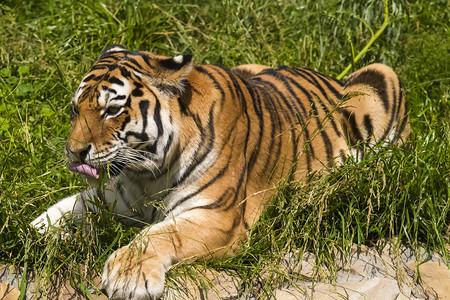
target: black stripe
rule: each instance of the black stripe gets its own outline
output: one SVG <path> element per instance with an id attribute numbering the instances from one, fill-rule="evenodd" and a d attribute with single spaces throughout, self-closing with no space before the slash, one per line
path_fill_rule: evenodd
<path id="1" fill-rule="evenodd" d="M 114 94 L 117 94 L 117 91 L 106 86 L 102 86 L 102 89 L 105 91 L 107 91 Z"/>
<path id="2" fill-rule="evenodd" d="M 246 162 L 247 160 L 247 150 L 249 139 L 250 132 L 251 128 L 250 117 L 247 110 L 247 104 L 245 96 L 243 91 L 241 88 L 241 82 L 243 81 L 237 82 L 238 77 L 228 72 L 229 78 L 233 84 L 235 90 L 238 98 L 240 100 L 242 107 L 246 120 L 247 125 L 245 138 L 244 141 L 244 154 L 243 152 Z"/>
<path id="3" fill-rule="evenodd" d="M 150 62 L 150 58 L 147 54 L 140 52 L 135 52 L 137 53 L 133 53 L 133 55 L 136 55 L 141 57 L 147 65 L 150 68 L 148 69 L 153 69 L 153 68 Z"/>
<path id="4" fill-rule="evenodd" d="M 401 107 L 402 104 L 404 99 L 403 98 L 402 86 L 401 82 L 399 78 L 397 78 L 397 84 L 394 88 L 394 100 L 398 102 L 395 103 L 397 104 L 397 108 L 396 110 L 394 119 L 398 121 L 399 119 L 399 118 Z M 398 97 L 395 97 L 397 90 L 398 88 Z"/>
<path id="5" fill-rule="evenodd" d="M 224 190 L 223 190 L 221 195 L 212 203 L 200 206 L 190 208 L 189 210 L 200 209 L 217 209 L 223 206 L 225 200 L 229 199 L 229 197 L 235 194 L 235 189 L 230 187 L 229 187 Z"/>
<path id="6" fill-rule="evenodd" d="M 156 98 L 155 104 L 154 115 L 153 117 L 155 122 L 157 126 L 158 134 L 158 138 L 162 136 L 163 134 L 163 125 L 161 119 L 161 106 L 160 101 Z"/>
<path id="7" fill-rule="evenodd" d="M 145 151 L 149 152 L 153 154 L 156 154 L 157 150 L 157 144 L 158 140 L 155 140 L 152 144 L 146 147 L 145 146 Z"/>
<path id="8" fill-rule="evenodd" d="M 118 96 L 117 96 L 113 98 L 109 99 L 109 101 L 116 101 L 123 100 L 127 97 L 124 95 L 120 95 Z"/>
<path id="9" fill-rule="evenodd" d="M 281 97 L 282 95 L 278 89 L 273 89 L 273 94 L 268 87 L 275 86 L 269 82 L 269 83 L 258 76 L 259 77 L 252 77 L 251 82 L 255 84 L 255 88 L 257 88 L 261 95 L 262 100 L 267 108 L 268 114 L 270 116 L 272 125 L 271 131 L 269 151 L 271 157 L 276 158 L 280 157 L 281 149 L 281 143 L 279 140 L 280 136 L 279 134 L 283 131 L 280 115 L 279 113 L 272 113 L 274 112 L 281 111 L 280 107 L 281 105 L 280 101 L 277 101 L 276 95 Z M 267 166 L 269 170 L 273 170 L 275 167 L 278 161 L 277 159 L 270 160 L 271 164 Z M 273 147 L 277 147 L 276 151 Z M 288 122 L 291 120 L 289 118 Z M 285 115 L 281 115 L 285 117 Z"/>
<path id="10" fill-rule="evenodd" d="M 247 173 L 247 164 L 245 161 L 237 184 L 233 199 L 229 204 L 229 205 L 224 208 L 225 211 L 230 210 L 228 209 L 236 208 L 236 202 L 240 199 L 246 199 L 245 191 L 245 187 L 243 190 L 244 195 L 241 198 L 240 195 L 240 191 L 243 185 L 244 179 L 247 176 L 245 176 Z"/>
<path id="11" fill-rule="evenodd" d="M 130 94 L 127 98 L 127 100 L 125 104 L 125 107 L 129 107 L 130 109 L 131 105 L 131 99 L 132 101 L 131 96 Z"/>
<path id="12" fill-rule="evenodd" d="M 326 115 L 325 119 L 326 118 L 328 118 L 330 121 L 332 125 L 336 135 L 339 137 L 341 137 L 341 132 L 338 127 L 334 119 L 334 117 L 333 115 L 328 109 L 322 101 L 320 97 L 314 93 L 313 93 L 316 98 L 315 98 L 319 103 L 321 107 L 324 111 Z"/>
<path id="13" fill-rule="evenodd" d="M 143 73 L 143 70 L 142 70 L 131 64 L 127 62 L 123 62 L 122 64 L 127 67 L 138 73 Z"/>
<path id="14" fill-rule="evenodd" d="M 181 97 L 178 97 L 177 100 L 180 110 L 181 114 L 185 116 L 193 115 L 192 114 L 187 104 L 186 106 L 185 102 L 184 104 Z"/>
<path id="15" fill-rule="evenodd" d="M 258 93 L 257 93 L 250 87 L 248 82 L 242 81 L 250 95 L 250 98 L 253 105 L 254 112 L 258 119 L 259 133 L 253 132 L 252 134 L 255 138 L 257 134 L 257 139 L 256 144 L 252 152 L 248 161 L 249 165 L 249 173 L 251 173 L 253 167 L 255 162 L 258 157 L 261 150 L 261 145 L 264 132 L 264 121 L 262 113 L 261 100 Z"/>
<path id="16" fill-rule="evenodd" d="M 366 69 L 348 79 L 345 83 L 345 87 L 358 84 L 363 84 L 368 85 L 374 88 L 379 95 L 383 103 L 385 109 L 385 113 L 389 111 L 389 107 L 388 98 L 386 87 L 387 87 L 384 74 L 378 70 L 370 69 Z"/>
<path id="17" fill-rule="evenodd" d="M 323 97 L 323 98 L 327 100 L 329 104 L 333 107 L 335 106 L 335 102 L 329 97 L 329 93 L 327 93 L 323 87 L 319 82 L 318 79 L 324 82 L 324 79 L 313 75 L 313 73 L 306 69 L 296 68 L 288 68 L 285 70 L 294 75 L 299 76 L 308 82 L 319 90 Z"/>
<path id="18" fill-rule="evenodd" d="M 401 119 L 401 123 L 397 130 L 397 135 L 395 139 L 396 140 L 391 142 L 394 142 L 400 138 L 401 138 L 400 136 L 405 128 L 407 123 L 408 123 L 408 119 L 407 115 L 403 115 Z M 411 139 L 411 132 L 408 137 L 405 138 L 407 139 Z"/>
<path id="19" fill-rule="evenodd" d="M 282 75 L 283 74 L 278 73 L 277 79 L 283 83 L 285 87 L 294 99 L 296 99 L 302 110 L 305 116 L 309 115 L 308 114 L 305 107 L 304 107 L 302 102 L 298 96 L 292 89 L 291 85 L 288 84 L 287 80 L 296 87 L 309 99 L 310 103 L 312 103 L 311 96 L 309 92 L 304 88 L 296 81 L 290 77 Z M 305 135 L 305 141 L 307 142 L 308 148 L 305 148 L 305 152 L 307 161 L 307 168 L 309 172 L 312 171 L 311 164 L 311 156 L 315 158 L 315 152 L 312 143 L 310 140 L 310 135 L 307 127 L 304 122 L 301 124 L 302 128 Z M 320 120 L 318 120 L 318 114 L 316 110 L 314 104 L 310 107 L 314 110 L 316 122 L 320 128 Z M 295 139 L 295 133 L 296 132 L 292 131 L 292 138 Z M 291 115 L 295 118 L 296 113 L 291 111 Z M 293 146 L 296 147 L 296 141 L 293 141 Z M 300 124 L 303 119 L 299 118 Z M 281 97 L 284 98 L 284 96 L 280 93 Z"/>
<path id="20" fill-rule="evenodd" d="M 262 100 L 267 111 L 270 119 L 271 128 L 270 135 L 268 140 L 270 141 L 269 147 L 267 152 L 271 158 L 279 158 L 281 151 L 281 144 L 279 141 L 279 133 L 281 132 L 282 128 L 280 115 L 277 113 L 271 113 L 276 111 L 274 100 L 271 93 L 270 95 L 264 87 L 257 90 L 259 92 L 258 95 Z M 273 170 L 277 163 L 277 159 L 268 160 L 272 163 L 267 165 L 269 170 Z"/>
<path id="21" fill-rule="evenodd" d="M 111 84 L 116 84 L 122 86 L 124 86 L 124 82 L 122 82 L 119 78 L 112 76 L 114 77 L 110 77 L 108 80 L 108 82 L 113 83 Z"/>
<path id="22" fill-rule="evenodd" d="M 117 189 L 119 192 L 119 194 L 123 203 L 124 203 L 126 207 L 131 208 L 133 207 L 131 202 L 129 200 L 127 196 L 126 198 L 126 191 L 123 187 L 121 183 L 119 182 L 118 186 L 117 184 Z M 103 196 L 101 199 L 105 199 Z"/>
<path id="23" fill-rule="evenodd" d="M 144 132 L 146 128 L 148 123 L 148 114 L 147 114 L 149 106 L 149 102 L 148 100 L 144 100 L 139 102 L 139 109 L 140 109 L 143 121 L 143 130 Z"/>
<path id="24" fill-rule="evenodd" d="M 133 136 L 141 140 L 142 141 L 148 141 L 149 138 L 147 133 L 145 132 L 148 124 L 148 113 L 149 101 L 147 100 L 143 100 L 145 101 L 140 101 L 139 106 L 140 109 L 143 122 L 142 130 L 140 133 L 131 131 L 125 133 L 125 138 L 128 138 L 129 136 Z"/>
<path id="25" fill-rule="evenodd" d="M 327 87 L 330 91 L 335 97 L 336 98 L 340 100 L 342 97 L 343 96 L 341 92 L 335 89 L 335 87 L 330 83 L 331 81 L 337 84 L 342 87 L 344 86 L 343 83 L 333 77 L 327 76 L 316 71 L 308 68 L 304 68 L 307 70 L 308 70 L 317 76 Z"/>
<path id="26" fill-rule="evenodd" d="M 92 66 L 89 72 L 96 70 L 103 70 L 108 69 L 108 70 L 110 69 L 110 65 L 108 64 L 97 64 L 93 66 Z"/>
<path id="27" fill-rule="evenodd" d="M 397 130 L 397 134 L 398 134 L 396 141 L 399 138 L 405 128 L 409 118 L 408 117 L 408 103 L 404 97 L 402 89 L 402 85 L 400 81 L 399 80 L 400 86 L 399 84 L 400 88 L 401 97 L 399 103 L 399 107 L 402 103 L 404 109 L 404 113 L 401 117 L 397 117 L 397 122 L 401 120 L 401 124 L 396 126 L 399 126 Z M 410 139 L 411 139 L 412 135 L 411 134 L 411 132 L 408 137 L 405 138 Z"/>
<path id="28" fill-rule="evenodd" d="M 331 81 L 337 84 L 342 87 L 344 87 L 344 83 L 337 79 L 333 77 L 325 75 L 325 74 L 320 73 L 317 71 L 313 69 L 308 68 L 304 68 L 302 69 L 308 70 L 313 73 L 325 80 L 325 82 L 327 82 Z"/>
<path id="29" fill-rule="evenodd" d="M 324 129 L 323 131 L 322 121 L 324 120 L 320 120 L 315 103 L 314 102 L 313 98 L 310 99 L 311 106 L 313 109 L 315 116 L 317 127 L 323 140 L 323 143 L 326 151 L 327 159 L 327 165 L 331 167 L 330 163 L 332 163 L 333 157 L 333 146 L 326 131 Z"/>
<path id="30" fill-rule="evenodd" d="M 343 150 L 340 150 L 340 155 L 342 163 L 345 163 L 346 159 L 346 156 Z"/>
<path id="31" fill-rule="evenodd" d="M 372 121 L 369 114 L 365 114 L 364 117 L 364 121 L 363 119 L 364 126 L 367 132 L 367 140 L 370 140 L 373 135 L 373 128 Z"/>
<path id="32" fill-rule="evenodd" d="M 255 81 L 242 81 L 250 94 L 254 110 L 257 117 L 258 117 L 259 131 L 258 139 L 256 144 L 255 149 L 252 153 L 249 160 L 249 173 L 250 173 L 254 163 L 258 157 L 261 150 L 261 144 L 264 134 L 265 124 L 270 122 L 270 132 L 269 136 L 271 137 L 267 154 L 271 155 L 273 154 L 274 140 L 276 128 L 278 123 L 278 128 L 282 127 L 278 114 L 270 113 L 270 112 L 275 110 L 273 102 L 268 94 L 265 94 L 265 89 L 259 87 L 261 86 L 255 85 Z M 262 104 L 264 102 L 265 110 L 269 111 L 268 115 L 270 119 L 268 120 L 264 120 L 263 108 Z"/>
<path id="33" fill-rule="evenodd" d="M 286 70 L 290 72 L 296 71 L 296 75 L 297 74 L 315 86 L 321 93 L 323 97 L 323 99 L 327 99 L 328 103 L 332 105 L 332 109 L 336 108 L 335 107 L 335 102 L 330 98 L 328 94 L 320 83 L 318 82 L 317 77 L 313 76 L 308 70 L 296 68 L 290 68 Z M 330 118 L 333 128 L 335 132 L 338 137 L 341 137 L 341 133 L 335 121 L 327 107 L 324 104 L 320 97 L 317 97 L 317 99 L 323 108 L 326 113 Z M 324 78 L 318 78 L 323 82 Z M 307 76 L 310 77 L 311 81 L 307 79 Z M 335 100 L 340 100 L 340 98 L 339 98 Z"/>
<path id="34" fill-rule="evenodd" d="M 300 105 L 300 108 L 306 112 L 303 105 L 302 101 L 299 99 L 297 94 L 293 90 L 291 85 L 287 81 L 285 76 L 278 72 L 268 72 L 268 74 L 264 74 L 270 76 L 274 75 L 276 80 L 282 83 L 285 89 L 287 89 L 291 96 L 292 97 L 286 97 L 284 93 L 282 92 L 274 85 L 271 82 L 265 81 L 266 85 L 269 85 L 283 101 L 288 107 L 290 111 L 290 115 L 289 115 L 283 114 L 287 120 L 289 126 L 298 123 L 297 116 L 299 113 L 299 108 L 296 104 Z M 297 158 L 297 144 L 295 130 L 292 126 L 291 130 L 291 136 L 293 148 L 292 156 L 293 155 L 292 159 L 294 162 Z M 279 108 L 280 104 L 274 111 L 282 112 L 284 111 Z M 278 159 L 281 153 L 278 152 L 276 156 Z M 279 151 L 281 150 L 281 141 L 279 144 Z M 291 108 L 295 106 L 295 111 Z M 275 167 L 276 162 L 273 166 Z M 280 128 L 282 127 L 280 123 Z M 275 115 L 279 115 L 278 113 Z"/>
<path id="35" fill-rule="evenodd" d="M 283 101 L 288 109 L 290 114 L 289 118 L 289 122 L 292 124 L 293 123 L 292 116 L 295 116 L 299 109 L 295 105 L 299 103 L 304 112 L 307 112 L 304 109 L 300 100 L 297 96 L 292 90 L 291 86 L 286 82 L 285 77 L 281 73 L 277 72 L 273 69 L 266 69 L 260 73 L 261 76 L 258 75 L 258 79 L 261 79 L 261 81 L 272 88 Z M 286 98 L 284 94 L 280 92 L 278 88 L 271 82 L 263 79 L 264 75 L 269 76 L 277 81 L 281 82 L 285 88 L 289 91 L 291 95 L 297 102 L 292 103 Z M 293 106 L 295 106 L 296 110 L 293 109 Z"/>
<path id="36" fill-rule="evenodd" d="M 125 119 L 123 123 L 122 124 L 120 131 L 124 131 L 127 124 L 131 121 L 131 117 L 128 115 Z"/>
<path id="37" fill-rule="evenodd" d="M 122 76 L 126 78 L 130 78 L 131 77 L 131 73 L 124 67 L 123 66 L 119 66 L 119 70 L 120 70 Z"/>
<path id="38" fill-rule="evenodd" d="M 393 128 L 394 120 L 397 120 L 398 111 L 400 108 L 400 104 L 397 98 L 396 92 L 397 88 L 393 81 L 392 83 L 391 81 L 393 93 L 392 97 L 391 110 L 390 119 L 386 129 L 385 130 L 381 139 L 382 141 L 386 139 L 386 138 Z M 387 90 L 387 88 L 384 89 Z"/>
<path id="39" fill-rule="evenodd" d="M 356 145 L 358 141 L 363 141 L 363 138 L 360 131 L 355 119 L 355 115 L 354 113 L 350 114 L 350 112 L 346 110 L 342 110 L 342 115 L 343 113 L 345 120 L 349 122 L 348 123 L 351 127 L 346 129 L 349 131 L 352 130 L 353 135 L 351 134 L 349 135 L 351 144 L 352 146 Z"/>
<path id="40" fill-rule="evenodd" d="M 197 190 L 186 196 L 177 201 L 177 203 L 171 208 L 172 210 L 179 205 L 185 202 L 185 201 L 198 194 L 210 186 L 219 179 L 222 178 L 225 173 L 228 169 L 230 164 L 231 158 L 231 156 L 228 156 L 228 158 L 227 162 L 223 168 L 219 170 L 219 172 L 209 181 Z M 206 205 L 192 208 L 190 210 L 198 208 L 204 208 L 206 209 L 211 208 L 216 208 L 221 206 L 218 203 L 225 199 L 223 198 L 224 194 L 211 204 Z M 223 146 L 225 147 L 229 139 L 230 139 L 231 133 L 230 133 L 224 141 L 223 141 L 225 145 Z M 234 148 L 234 140 L 230 148 Z M 231 189 L 234 191 L 233 187 Z M 230 189 L 229 187 L 227 190 Z"/>
<path id="41" fill-rule="evenodd" d="M 229 70 L 223 67 L 213 65 L 214 70 L 216 73 L 216 75 L 220 76 L 226 84 L 226 88 L 224 88 L 225 95 L 228 90 L 230 92 L 230 96 L 232 100 L 236 101 L 239 97 L 238 98 L 236 87 L 233 90 L 231 83 L 229 72 Z M 225 96 L 226 97 L 222 98 L 221 105 L 222 109 L 224 105 L 228 98 Z M 217 84 L 218 84 L 222 87 L 222 83 L 217 82 Z M 225 74 L 229 76 L 227 77 L 221 72 L 225 72 Z"/>
<path id="42" fill-rule="evenodd" d="M 144 71 L 141 65 L 137 60 L 132 57 L 128 55 L 126 55 L 125 58 L 125 60 L 130 62 L 130 63 L 134 64 L 135 67 L 140 69 L 141 70 L 140 72 L 142 73 Z"/>
<path id="43" fill-rule="evenodd" d="M 168 151 L 172 143 L 173 139 L 173 133 L 170 133 L 170 134 L 167 141 L 163 151 L 164 153 L 161 165 L 162 168 L 165 164 L 165 162 L 167 155 Z"/>
<path id="44" fill-rule="evenodd" d="M 185 196 L 176 202 L 169 210 L 173 210 L 177 207 L 182 204 L 189 199 L 197 195 L 203 191 L 214 183 L 219 179 L 222 178 L 225 173 L 229 167 L 230 160 L 230 156 L 227 163 L 226 164 L 212 179 L 202 186 L 195 191 Z M 218 202 L 216 200 L 214 203 Z"/>
<path id="45" fill-rule="evenodd" d="M 197 114 L 192 117 L 198 128 L 200 132 L 200 141 L 208 141 L 208 143 L 203 147 L 198 148 L 193 155 L 193 159 L 194 161 L 180 177 L 177 183 L 175 183 L 170 187 L 172 188 L 183 183 L 191 174 L 195 169 L 198 165 L 202 163 L 210 152 L 212 150 L 215 139 L 214 117 L 213 113 L 215 105 L 212 105 L 209 112 L 209 118 L 207 127 L 209 134 L 206 134 L 204 129 Z M 203 142 L 202 145 L 205 145 Z M 201 154 L 201 150 L 203 150 Z"/>
<path id="46" fill-rule="evenodd" d="M 88 76 L 83 80 L 83 82 L 87 82 L 91 80 L 95 77 L 95 74 L 92 74 Z"/>
<path id="47" fill-rule="evenodd" d="M 155 106 L 154 111 L 153 118 L 157 127 L 158 133 L 157 138 L 161 137 L 162 136 L 164 131 L 163 129 L 163 125 L 161 119 L 161 106 L 160 101 L 158 97 L 153 91 L 149 89 L 148 91 L 152 94 L 155 100 Z M 142 85 L 138 83 L 135 83 L 136 87 L 135 91 L 136 90 L 143 86 Z M 148 101 L 144 101 L 147 102 L 147 110 L 148 108 Z M 144 127 L 145 129 L 146 125 L 145 123 Z M 141 104 L 140 102 L 140 106 L 141 108 Z"/>
<path id="48" fill-rule="evenodd" d="M 210 73 L 204 68 L 200 66 L 197 65 L 194 67 L 196 71 L 197 71 L 208 76 L 213 82 L 215 86 L 219 91 L 221 95 L 221 106 L 222 108 L 225 101 L 225 92 L 223 88 L 213 75 Z"/>

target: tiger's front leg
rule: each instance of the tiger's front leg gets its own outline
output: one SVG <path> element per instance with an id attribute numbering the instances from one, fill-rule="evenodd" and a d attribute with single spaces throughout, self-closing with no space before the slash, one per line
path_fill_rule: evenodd
<path id="1" fill-rule="evenodd" d="M 127 246 L 120 248 L 111 255 L 105 264 L 101 287 L 111 299 L 154 299 L 162 295 L 164 289 L 165 273 L 173 264 L 185 259 L 193 260 L 220 256 L 227 252 L 232 244 L 239 236 L 241 226 L 237 225 L 235 221 L 241 217 L 228 214 L 219 215 L 220 213 L 202 209 L 196 209 L 183 213 L 176 217 L 168 217 L 162 222 L 144 229 L 138 237 Z M 220 223 L 216 220 L 225 220 Z"/>
<path id="2" fill-rule="evenodd" d="M 65 198 L 53 205 L 45 211 L 30 223 L 31 226 L 38 230 L 38 232 L 43 233 L 47 231 L 52 227 L 61 227 L 68 219 L 74 221 L 77 225 L 82 224 L 86 216 L 86 212 L 91 211 L 98 211 L 98 206 L 91 200 L 98 196 L 93 189 L 89 189 Z"/>
<path id="3" fill-rule="evenodd" d="M 78 200 L 79 194 L 76 194 L 63 199 L 53 205 L 48 209 L 31 222 L 31 226 L 35 228 L 41 233 L 47 231 L 52 225 L 57 227 L 61 226 L 65 219 L 66 215 L 71 214 Z"/>

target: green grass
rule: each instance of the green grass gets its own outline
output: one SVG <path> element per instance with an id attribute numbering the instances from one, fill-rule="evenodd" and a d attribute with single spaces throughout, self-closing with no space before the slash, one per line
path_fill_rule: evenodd
<path id="1" fill-rule="evenodd" d="M 67 228 L 71 235 L 61 240 L 60 230 L 44 235 L 37 235 L 27 224 L 53 203 L 84 188 L 83 182 L 66 169 L 63 147 L 69 132 L 69 103 L 78 83 L 104 47 L 118 42 L 130 49 L 139 49 L 167 55 L 193 53 L 196 63 L 212 63 L 231 67 L 246 63 L 258 63 L 274 66 L 283 64 L 309 67 L 332 76 L 340 74 L 383 23 L 383 1 L 267 1 L 121 1 L 11 1 L 0 3 L 0 262 L 23 267 L 40 275 L 43 287 L 51 285 L 47 278 L 56 273 L 89 283 L 94 272 L 101 272 L 103 263 L 113 250 L 127 243 L 137 231 L 115 223 L 107 216 L 90 218 L 98 230 L 89 233 Z M 323 176 L 312 176 L 310 184 L 282 181 L 272 203 L 252 230 L 250 237 L 236 257 L 223 260 L 176 267 L 167 274 L 171 285 L 187 274 L 196 279 L 196 269 L 205 265 L 209 268 L 233 270 L 241 277 L 243 290 L 252 292 L 252 282 L 278 258 L 291 251 L 310 251 L 316 254 L 317 263 L 325 263 L 332 269 L 332 251 L 347 252 L 352 243 L 380 247 L 391 240 L 413 247 L 440 253 L 448 261 L 449 230 L 450 124 L 449 108 L 450 64 L 450 13 L 445 0 L 419 1 L 389 0 L 389 25 L 364 56 L 354 66 L 354 70 L 373 62 L 381 62 L 393 67 L 402 79 L 409 104 L 413 138 L 408 147 L 382 149 L 363 162 L 352 162 Z M 266 293 L 289 275 L 272 272 L 263 284 Z"/>

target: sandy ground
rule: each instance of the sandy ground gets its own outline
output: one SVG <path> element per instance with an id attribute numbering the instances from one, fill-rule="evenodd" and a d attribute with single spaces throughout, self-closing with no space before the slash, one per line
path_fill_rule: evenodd
<path id="1" fill-rule="evenodd" d="M 273 299 L 319 299 L 398 299 L 450 299 L 450 270 L 441 257 L 437 255 L 429 257 L 424 253 L 418 260 L 409 248 L 402 248 L 398 251 L 392 251 L 391 246 L 386 246 L 381 252 L 365 247 L 358 249 L 354 247 L 346 262 L 336 259 L 336 263 L 339 268 L 336 279 L 333 283 L 321 282 L 312 282 L 308 280 L 296 280 L 279 287 L 273 291 Z M 239 278 L 230 272 L 216 272 L 206 271 L 202 274 L 207 277 L 215 287 L 207 290 L 187 280 L 184 284 L 184 288 L 179 290 L 168 289 L 163 299 L 240 299 Z M 32 279 L 28 281 L 26 291 L 26 299 L 85 299 L 67 282 L 56 279 L 54 284 L 49 290 L 45 291 L 46 296 L 38 292 L 39 289 Z M 19 270 L 0 264 L 0 299 L 14 300 L 19 298 L 20 293 L 18 289 L 21 278 Z M 314 266 L 314 256 L 307 252 L 300 261 L 294 252 L 285 256 L 279 267 L 284 271 L 296 274 L 301 278 L 311 277 Z M 321 268 L 322 278 L 327 278 L 328 272 L 326 268 Z M 103 295 L 95 295 L 94 299 L 108 299 Z M 255 293 L 255 297 L 248 296 L 244 299 L 258 298 Z"/>

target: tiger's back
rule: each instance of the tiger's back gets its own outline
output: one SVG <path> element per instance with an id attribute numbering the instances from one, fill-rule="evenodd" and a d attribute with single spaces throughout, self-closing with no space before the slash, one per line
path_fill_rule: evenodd
<path id="1" fill-rule="evenodd" d="M 231 72 L 236 74 L 238 78 L 234 78 L 222 69 L 211 67 L 211 73 L 215 73 L 217 78 L 224 78 L 224 85 L 230 92 L 229 98 L 242 94 L 247 100 L 243 106 L 246 125 L 241 127 L 248 131 L 239 138 L 246 143 L 239 152 L 245 153 L 245 159 L 240 162 L 246 165 L 248 174 L 247 187 L 244 197 L 247 224 L 252 224 L 259 215 L 261 204 L 270 199 L 272 192 L 262 192 L 275 185 L 281 177 L 287 175 L 294 164 L 296 169 L 294 179 L 301 180 L 310 172 L 328 168 L 336 164 L 344 163 L 348 155 L 362 155 L 366 147 L 382 141 L 400 144 L 409 137 L 410 131 L 407 113 L 407 106 L 398 78 L 391 68 L 380 64 L 374 64 L 353 73 L 345 83 L 309 69 L 281 66 L 274 68 L 258 65 L 245 65 L 234 68 Z M 230 127 L 225 125 L 224 130 L 229 131 Z M 357 144 L 359 150 L 354 149 Z"/>

